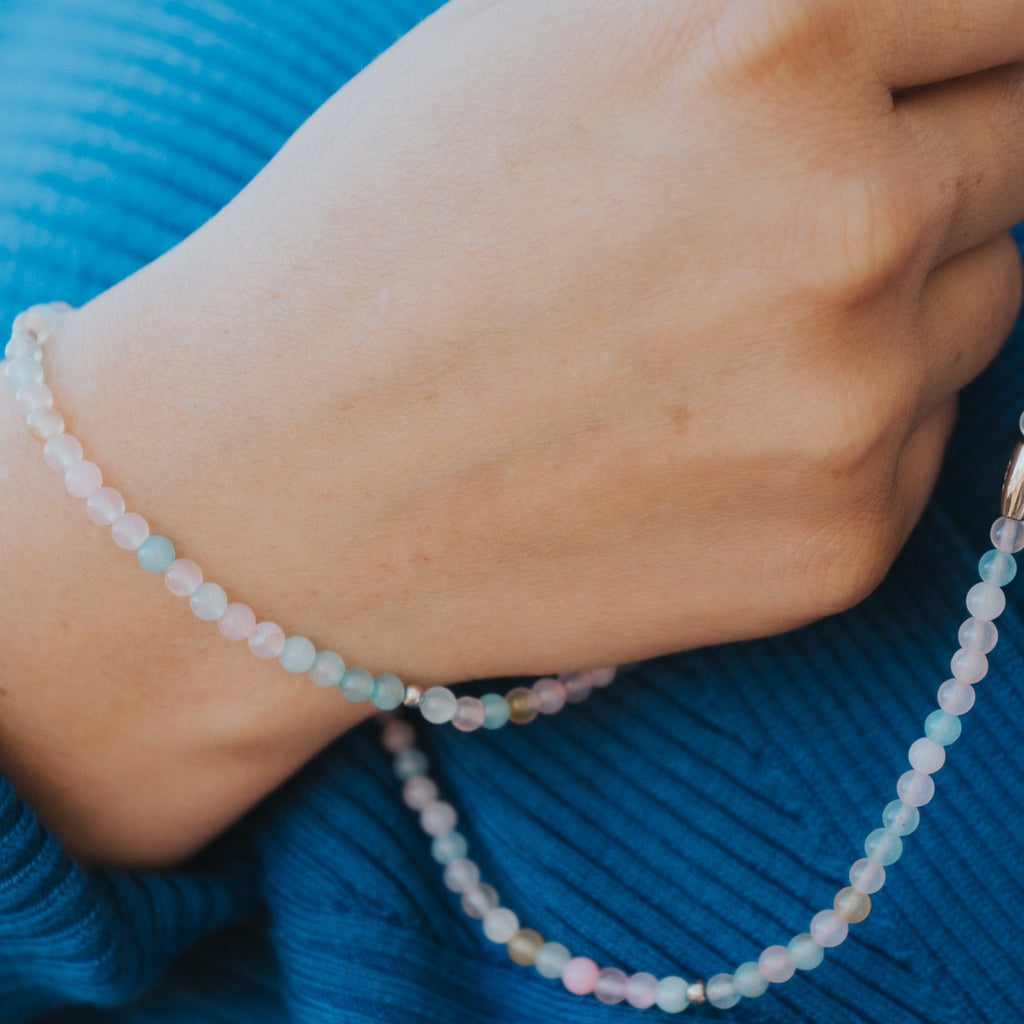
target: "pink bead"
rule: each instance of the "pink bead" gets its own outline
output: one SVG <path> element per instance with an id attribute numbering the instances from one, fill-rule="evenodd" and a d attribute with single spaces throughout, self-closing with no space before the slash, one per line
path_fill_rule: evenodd
<path id="1" fill-rule="evenodd" d="M 563 709 L 566 702 L 566 690 L 561 681 L 555 678 L 543 678 L 538 680 L 533 684 L 532 689 L 538 700 L 538 710 L 543 714 L 554 714 Z"/>
<path id="2" fill-rule="evenodd" d="M 976 692 L 973 686 L 955 679 L 945 681 L 938 691 L 937 698 L 939 706 L 949 714 L 958 716 L 963 715 L 970 711 L 975 702 Z"/>
<path id="3" fill-rule="evenodd" d="M 916 771 L 931 774 L 940 770 L 946 762 L 946 751 L 944 747 L 923 736 L 915 741 L 909 749 L 908 756 L 910 764 Z"/>
<path id="4" fill-rule="evenodd" d="M 252 609 L 244 603 L 236 602 L 230 604 L 218 621 L 218 627 L 220 631 L 227 639 L 237 641 L 248 640 L 256 626 L 256 616 Z"/>
<path id="5" fill-rule="evenodd" d="M 775 945 L 766 948 L 760 955 L 758 962 L 759 971 L 767 981 L 777 984 L 784 983 L 792 978 L 796 969 L 789 950 L 786 946 Z"/>
<path id="6" fill-rule="evenodd" d="M 49 468 L 62 472 L 67 470 L 70 466 L 83 458 L 83 450 L 80 442 L 71 435 L 65 433 L 54 436 L 46 442 L 43 449 L 44 460 Z"/>
<path id="7" fill-rule="evenodd" d="M 125 501 L 118 491 L 109 487 L 101 487 L 90 496 L 86 503 L 87 513 L 92 521 L 100 525 L 109 526 L 125 513 Z"/>
<path id="8" fill-rule="evenodd" d="M 415 731 L 409 723 L 401 719 L 392 718 L 387 721 L 382 734 L 382 744 L 385 750 L 394 755 L 410 748 L 415 743 Z"/>
<path id="9" fill-rule="evenodd" d="M 435 782 L 427 776 L 413 776 L 404 782 L 402 794 L 404 803 L 412 810 L 419 812 L 438 799 L 438 788 Z"/>
<path id="10" fill-rule="evenodd" d="M 810 933 L 813 939 L 821 946 L 825 948 L 832 948 L 841 944 L 847 937 L 849 928 L 848 923 L 841 919 L 833 909 L 821 911 L 815 915 L 810 924 Z"/>
<path id="11" fill-rule="evenodd" d="M 984 678 L 988 670 L 988 660 L 985 654 L 979 651 L 960 649 L 954 655 L 951 660 L 951 668 L 953 676 L 961 682 L 972 684 L 979 682 Z"/>
<path id="12" fill-rule="evenodd" d="M 628 978 L 625 988 L 625 999 L 633 1008 L 644 1009 L 652 1007 L 656 1000 L 656 993 L 658 980 L 654 975 L 644 972 L 634 974 Z"/>
<path id="13" fill-rule="evenodd" d="M 595 669 L 591 671 L 592 684 L 595 688 L 599 688 L 607 686 L 615 679 L 617 672 L 617 668 L 613 667 Z M 644 975 L 634 975 L 638 977 Z"/>
<path id="14" fill-rule="evenodd" d="M 420 824 L 423 831 L 432 836 L 437 836 L 454 829 L 457 822 L 457 814 L 454 807 L 449 803 L 437 800 L 425 806 L 420 813 Z"/>
<path id="15" fill-rule="evenodd" d="M 26 416 L 39 409 L 53 407 L 53 395 L 49 388 L 42 382 L 28 381 L 19 388 L 16 394 L 16 402 L 22 413 Z"/>
<path id="16" fill-rule="evenodd" d="M 477 698 L 469 696 L 459 698 L 456 702 L 456 710 L 450 722 L 460 731 L 467 732 L 474 731 L 482 727 L 485 717 L 485 711 L 482 702 Z"/>
<path id="17" fill-rule="evenodd" d="M 915 770 L 911 770 L 903 774 L 897 782 L 897 794 L 905 804 L 915 807 L 921 807 L 930 802 L 935 792 L 935 783 L 931 775 Z"/>
<path id="18" fill-rule="evenodd" d="M 65 487 L 74 496 L 80 498 L 87 498 L 102 486 L 102 473 L 97 465 L 87 460 L 81 460 L 71 463 L 65 471 Z"/>
<path id="19" fill-rule="evenodd" d="M 573 672 L 562 675 L 560 679 L 566 691 L 566 701 L 570 704 L 576 704 L 585 701 L 590 695 L 592 688 L 591 674 L 587 672 Z"/>
<path id="20" fill-rule="evenodd" d="M 249 648 L 256 657 L 268 660 L 273 659 L 279 656 L 284 647 L 286 638 L 282 630 L 275 622 L 259 622 L 248 639 Z"/>
<path id="21" fill-rule="evenodd" d="M 134 551 L 149 537 L 150 531 L 148 523 L 143 516 L 137 513 L 125 513 L 115 520 L 111 528 L 111 536 L 115 543 L 123 549 Z"/>
<path id="22" fill-rule="evenodd" d="M 597 982 L 600 972 L 598 966 L 592 959 L 584 957 L 577 957 L 570 960 L 563 969 L 562 976 L 562 983 L 568 991 L 577 995 L 586 995 L 592 992 Z"/>
<path id="23" fill-rule="evenodd" d="M 165 583 L 169 591 L 176 596 L 188 598 L 203 581 L 203 574 L 198 564 L 189 559 L 176 559 L 165 572 Z"/>

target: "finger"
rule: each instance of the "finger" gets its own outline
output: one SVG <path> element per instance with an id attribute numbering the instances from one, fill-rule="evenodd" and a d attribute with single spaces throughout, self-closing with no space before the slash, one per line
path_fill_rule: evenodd
<path id="1" fill-rule="evenodd" d="M 896 104 L 897 136 L 909 172 L 925 191 L 925 207 L 935 219 L 936 243 L 935 264 L 972 248 L 1006 230 L 1024 218 L 1024 65 L 1016 64 L 906 93 Z"/>
<path id="2" fill-rule="evenodd" d="M 981 373 L 993 360 L 1012 329 L 1020 307 L 1024 278 L 1019 251 L 1011 235 L 1004 234 L 975 249 L 951 259 L 934 270 L 928 278 L 922 295 L 921 326 L 928 350 L 935 356 L 920 359 L 926 408 L 943 403 Z"/>
<path id="3" fill-rule="evenodd" d="M 877 65 L 889 89 L 896 90 L 934 83 L 992 68 L 1024 59 L 1024 0 L 859 0 L 849 4 L 850 13 L 857 19 L 859 35 L 877 56 Z"/>
<path id="4" fill-rule="evenodd" d="M 937 481 L 947 443 L 955 425 L 958 403 L 957 396 L 952 396 L 933 409 L 910 436 L 901 454 L 897 470 L 896 502 L 897 506 L 897 527 L 900 532 L 898 548 L 902 546 L 923 513 Z"/>

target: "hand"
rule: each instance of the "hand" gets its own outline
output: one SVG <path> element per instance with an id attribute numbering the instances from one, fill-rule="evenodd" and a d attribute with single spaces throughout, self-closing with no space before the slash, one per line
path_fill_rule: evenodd
<path id="1" fill-rule="evenodd" d="M 138 507 L 241 601 L 355 663 L 424 683 L 592 666 L 783 630 L 852 605 L 878 583 L 924 507 L 954 417 L 956 392 L 991 360 L 1013 319 L 1022 292 L 1019 259 L 1004 231 L 1024 214 L 1024 48 L 1024 3 L 1017 0 L 845 0 L 822 6 L 791 0 L 557 4 L 453 2 L 415 30 L 320 109 L 238 199 L 181 246 L 85 308 L 53 351 L 52 378 L 79 437 Z M 24 572 L 56 561 L 54 534 L 73 538 L 62 584 L 3 653 L 3 677 L 20 681 L 0 739 L 43 802 L 60 777 L 70 824 L 126 771 L 154 760 L 139 735 L 203 749 L 207 813 L 191 809 L 190 767 L 176 764 L 135 860 L 172 859 L 205 839 L 355 719 L 330 695 L 296 687 L 196 623 L 131 569 L 28 458 L 16 477 L 46 496 L 10 495 L 3 550 Z M 119 729 L 81 794 L 71 778 L 85 718 Z M 99 856 L 120 856 L 142 813 L 120 784 Z M 24 623 L 16 587 L 0 614 Z M 55 682 L 72 663 L 81 680 L 72 693 Z M 58 691 L 67 716 L 40 713 Z M 195 738 L 197 703 L 209 731 Z"/>

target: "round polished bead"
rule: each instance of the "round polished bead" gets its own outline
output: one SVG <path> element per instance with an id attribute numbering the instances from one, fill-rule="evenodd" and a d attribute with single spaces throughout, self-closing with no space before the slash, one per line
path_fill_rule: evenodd
<path id="1" fill-rule="evenodd" d="M 775 984 L 784 983 L 792 978 L 796 969 L 787 946 L 773 945 L 763 950 L 758 959 L 758 967 L 763 977 L 768 981 Z"/>
<path id="2" fill-rule="evenodd" d="M 203 574 L 198 564 L 189 559 L 176 559 L 165 573 L 165 583 L 169 591 L 176 596 L 188 598 L 203 581 Z"/>
<path id="3" fill-rule="evenodd" d="M 879 864 L 866 858 L 862 858 L 854 863 L 850 868 L 849 875 L 851 886 L 858 891 L 869 895 L 879 891 L 884 885 L 886 876 L 885 869 Z"/>
<path id="4" fill-rule="evenodd" d="M 40 409 L 53 407 L 53 394 L 45 384 L 33 381 L 29 381 L 17 390 L 16 397 L 16 403 L 21 412 L 26 416 Z"/>
<path id="5" fill-rule="evenodd" d="M 462 894 L 480 883 L 480 869 L 475 862 L 467 858 L 458 858 L 449 862 L 444 868 L 443 879 L 446 888 L 455 893 Z"/>
<path id="6" fill-rule="evenodd" d="M 396 776 L 403 781 L 414 776 L 425 774 L 429 767 L 428 759 L 423 752 L 415 748 L 411 748 L 401 752 L 395 756 L 393 763 L 393 769 Z M 443 834 L 444 830 L 439 830 L 438 835 Z M 367 674 L 372 686 L 372 678 Z"/>
<path id="7" fill-rule="evenodd" d="M 71 309 L 64 303 L 39 303 L 31 306 L 15 319 L 15 329 L 21 329 L 35 336 L 40 343 L 45 343 L 57 329 L 62 318 Z"/>
<path id="8" fill-rule="evenodd" d="M 111 537 L 118 546 L 126 550 L 136 550 L 150 534 L 149 526 L 145 518 L 137 513 L 127 512 L 116 519 L 111 526 Z"/>
<path id="9" fill-rule="evenodd" d="M 548 677 L 539 679 L 531 686 L 536 698 L 539 713 L 549 715 L 559 712 L 564 706 L 566 702 L 566 693 L 564 685 L 557 678 Z"/>
<path id="10" fill-rule="evenodd" d="M 795 967 L 799 970 L 806 971 L 816 969 L 824 960 L 824 948 L 808 933 L 802 933 L 793 937 L 788 944 L 788 948 Z"/>
<path id="11" fill-rule="evenodd" d="M 89 497 L 102 486 L 102 473 L 96 464 L 87 460 L 80 460 L 69 465 L 65 472 L 64 480 L 66 489 L 75 497 L 84 499 Z"/>
<path id="12" fill-rule="evenodd" d="M 407 807 L 418 812 L 422 810 L 428 805 L 438 799 L 439 793 L 438 788 L 434 780 L 427 776 L 414 776 L 403 783 L 402 798 Z"/>
<path id="13" fill-rule="evenodd" d="M 284 669 L 292 673 L 299 674 L 308 673 L 315 661 L 316 655 L 315 645 L 305 636 L 295 635 L 287 638 L 278 657 L 279 662 Z"/>
<path id="14" fill-rule="evenodd" d="M 618 670 L 615 666 L 590 670 L 589 675 L 590 675 L 591 685 L 595 688 L 602 688 L 611 684 L 614 680 Z"/>
<path id="15" fill-rule="evenodd" d="M 142 568 L 148 571 L 158 573 L 164 573 L 173 563 L 175 559 L 175 551 L 173 543 L 166 537 L 161 535 L 149 535 L 136 550 L 137 559 Z"/>
<path id="16" fill-rule="evenodd" d="M 23 331 L 15 331 L 10 338 L 4 349 L 3 358 L 9 361 L 18 358 L 30 358 L 40 363 L 42 356 L 42 346 L 36 338 Z"/>
<path id="17" fill-rule="evenodd" d="M 727 973 L 719 973 L 708 979 L 705 986 L 705 994 L 707 1002 L 717 1009 L 729 1009 L 738 1004 L 741 998 L 740 994 L 736 991 L 733 976 Z"/>
<path id="18" fill-rule="evenodd" d="M 991 583 L 981 582 L 976 584 L 968 591 L 966 603 L 968 610 L 974 617 L 987 620 L 992 620 L 999 617 L 1005 609 L 1006 600 L 1005 595 L 1001 588 Z"/>
<path id="19" fill-rule="evenodd" d="M 902 837 L 913 833 L 918 827 L 920 820 L 920 812 L 917 807 L 907 804 L 898 798 L 890 802 L 883 811 L 882 819 L 885 830 Z"/>
<path id="20" fill-rule="evenodd" d="M 510 711 L 509 720 L 514 724 L 521 725 L 528 724 L 536 718 L 539 712 L 539 702 L 537 696 L 531 689 L 524 687 L 517 687 L 512 689 L 505 695 Z"/>
<path id="21" fill-rule="evenodd" d="M 402 705 L 405 694 L 405 686 L 397 676 L 389 673 L 385 673 L 375 677 L 373 689 L 370 700 L 377 709 L 384 711 L 394 710 Z"/>
<path id="22" fill-rule="evenodd" d="M 764 994 L 769 987 L 769 982 L 761 973 L 757 962 L 749 961 L 739 965 L 733 975 L 733 981 L 736 992 L 743 998 L 756 998 Z"/>
<path id="23" fill-rule="evenodd" d="M 562 972 L 562 982 L 566 989 L 575 995 L 586 995 L 592 993 L 597 982 L 600 971 L 597 965 L 592 959 L 585 957 L 575 957 L 566 963 Z"/>
<path id="24" fill-rule="evenodd" d="M 903 774 L 897 782 L 897 792 L 900 798 L 904 803 L 917 807 L 923 806 L 930 802 L 935 792 L 935 783 L 931 775 L 916 770 L 912 770 Z"/>
<path id="25" fill-rule="evenodd" d="M 508 943 L 520 928 L 520 923 L 516 914 L 510 909 L 498 906 L 487 912 L 483 920 L 483 930 L 486 937 L 492 942 L 503 945 Z"/>
<path id="26" fill-rule="evenodd" d="M 469 696 L 459 697 L 456 703 L 456 710 L 451 720 L 454 727 L 462 732 L 472 732 L 482 727 L 485 719 L 485 714 L 483 705 L 479 699 Z"/>
<path id="27" fill-rule="evenodd" d="M 533 967 L 542 977 L 553 979 L 561 977 L 566 965 L 572 958 L 570 951 L 562 943 L 554 942 L 546 942 L 538 949 Z"/>
<path id="28" fill-rule="evenodd" d="M 86 500 L 86 510 L 90 519 L 99 525 L 110 526 L 125 513 L 125 502 L 123 497 L 116 489 L 109 487 L 101 487 Z"/>
<path id="29" fill-rule="evenodd" d="M 961 682 L 972 684 L 979 682 L 984 678 L 988 670 L 988 660 L 985 654 L 979 651 L 971 651 L 960 649 L 953 655 L 950 665 L 953 677 Z"/>
<path id="30" fill-rule="evenodd" d="M 446 864 L 454 860 L 467 855 L 468 849 L 468 842 L 463 834 L 455 830 L 451 830 L 434 837 L 431 843 L 431 854 L 434 860 L 441 864 Z"/>
<path id="31" fill-rule="evenodd" d="M 577 704 L 583 702 L 590 696 L 593 687 L 592 676 L 587 672 L 570 672 L 559 677 L 566 691 L 566 701 L 570 704 Z"/>
<path id="32" fill-rule="evenodd" d="M 962 724 L 960 718 L 949 714 L 941 709 L 937 709 L 930 713 L 925 722 L 925 735 L 934 742 L 944 746 L 948 746 L 955 742 L 960 736 L 962 731 Z"/>
<path id="33" fill-rule="evenodd" d="M 1017 570 L 1016 562 L 1012 554 L 990 549 L 980 558 L 978 569 L 981 580 L 1000 587 L 1008 585 L 1015 577 Z"/>
<path id="34" fill-rule="evenodd" d="M 813 917 L 810 926 L 810 935 L 817 944 L 825 948 L 833 948 L 841 944 L 848 936 L 848 924 L 837 915 L 835 910 L 822 910 Z"/>
<path id="35" fill-rule="evenodd" d="M 62 415 L 56 410 L 52 408 L 41 408 L 34 411 L 27 417 L 27 425 L 30 432 L 35 438 L 45 441 L 64 432 L 65 422 Z"/>
<path id="36" fill-rule="evenodd" d="M 355 667 L 346 670 L 339 685 L 342 696 L 351 703 L 360 703 L 369 700 L 373 689 L 373 677 L 365 668 Z"/>
<path id="37" fill-rule="evenodd" d="M 507 943 L 507 953 L 512 961 L 521 966 L 533 966 L 539 948 L 544 944 L 544 940 L 540 933 L 531 928 L 521 928 Z"/>
<path id="38" fill-rule="evenodd" d="M 219 619 L 227 609 L 228 599 L 225 591 L 219 584 L 208 582 L 203 582 L 194 590 L 189 599 L 191 609 L 194 615 L 202 621 L 213 622 Z"/>
<path id="39" fill-rule="evenodd" d="M 965 714 L 973 708 L 976 698 L 976 692 L 973 686 L 955 679 L 944 681 L 937 692 L 937 700 L 940 708 L 951 715 L 960 716 Z"/>
<path id="40" fill-rule="evenodd" d="M 256 624 L 248 639 L 248 645 L 252 653 L 260 659 L 269 660 L 278 658 L 283 650 L 286 642 L 286 638 L 282 629 L 276 623 L 265 621 Z"/>
<path id="41" fill-rule="evenodd" d="M 48 467 L 56 471 L 64 472 L 73 464 L 83 459 L 83 449 L 81 443 L 73 436 L 65 433 L 57 435 L 46 442 L 43 449 L 43 457 Z"/>
<path id="42" fill-rule="evenodd" d="M 834 910 L 841 919 L 849 924 L 859 923 L 866 919 L 870 913 L 871 907 L 871 901 L 870 896 L 852 887 L 846 887 L 838 891 L 834 899 Z"/>
<path id="43" fill-rule="evenodd" d="M 903 850 L 903 842 L 900 836 L 883 828 L 872 831 L 865 839 L 865 853 L 867 858 L 884 867 L 889 866 L 899 860 Z"/>
<path id="44" fill-rule="evenodd" d="M 462 895 L 461 906 L 465 914 L 474 920 L 481 920 L 493 909 L 499 906 L 499 896 L 495 888 L 485 883 L 481 883 L 469 889 Z"/>
<path id="45" fill-rule="evenodd" d="M 442 724 L 450 721 L 456 712 L 456 698 L 452 691 L 442 685 L 430 689 L 423 696 L 420 706 L 420 711 L 425 720 L 433 724 Z"/>
<path id="46" fill-rule="evenodd" d="M 946 752 L 944 747 L 925 737 L 922 737 L 915 741 L 909 749 L 908 755 L 909 761 L 914 770 L 927 774 L 933 774 L 942 768 L 946 760 Z"/>
<path id="47" fill-rule="evenodd" d="M 20 356 L 13 359 L 7 360 L 4 369 L 5 380 L 10 387 L 15 392 L 28 382 L 42 383 L 44 379 L 44 372 L 40 363 L 31 356 Z"/>
<path id="48" fill-rule="evenodd" d="M 1007 553 L 1015 553 L 1024 549 L 1024 522 L 1003 517 L 999 517 L 993 524 L 990 533 L 991 540 L 996 550 Z"/>
<path id="49" fill-rule="evenodd" d="M 229 604 L 218 620 L 218 628 L 222 635 L 229 640 L 236 641 L 249 640 L 256 626 L 257 619 L 254 610 L 245 603 L 234 602 Z"/>
<path id="50" fill-rule="evenodd" d="M 631 1006 L 638 1009 L 648 1009 L 655 1004 L 658 980 L 654 975 L 647 972 L 639 972 L 628 976 L 625 987 L 625 1001 Z"/>
<path id="51" fill-rule="evenodd" d="M 998 630 L 994 623 L 988 620 L 978 619 L 970 617 L 961 624 L 958 633 L 958 639 L 962 648 L 971 651 L 979 651 L 985 655 L 995 647 L 998 640 Z"/>
<path id="52" fill-rule="evenodd" d="M 656 991 L 656 1005 L 664 1012 L 676 1014 L 682 1012 L 689 1006 L 688 983 L 683 979 L 677 976 L 667 976 L 659 980 Z"/>
<path id="53" fill-rule="evenodd" d="M 449 803 L 439 800 L 425 806 L 420 814 L 420 826 L 428 835 L 436 836 L 455 829 L 457 821 L 457 814 L 454 807 Z"/>
<path id="54" fill-rule="evenodd" d="M 608 1005 L 615 1005 L 621 1003 L 625 997 L 625 989 L 627 978 L 625 972 L 617 968 L 605 968 L 600 971 L 596 982 L 593 993 L 597 1000 Z"/>
<path id="55" fill-rule="evenodd" d="M 415 744 L 415 732 L 410 723 L 403 719 L 390 717 L 385 722 L 381 738 L 382 745 L 387 752 L 395 754 L 408 749 Z M 323 654 L 332 652 L 319 652 Z"/>
<path id="56" fill-rule="evenodd" d="M 313 665 L 309 671 L 310 678 L 318 687 L 329 688 L 339 685 L 345 672 L 345 663 L 339 654 L 331 650 L 321 650 L 317 654 Z M 411 737 L 412 731 L 408 723 L 401 722 L 409 731 Z"/>
<path id="57" fill-rule="evenodd" d="M 510 710 L 507 701 L 503 695 L 494 693 L 482 695 L 481 700 L 484 710 L 484 718 L 483 727 L 491 731 L 505 726 L 509 719 Z"/>

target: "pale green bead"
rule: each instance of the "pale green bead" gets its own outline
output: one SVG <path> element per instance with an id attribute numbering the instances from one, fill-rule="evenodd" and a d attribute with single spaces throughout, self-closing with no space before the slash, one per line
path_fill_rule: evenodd
<path id="1" fill-rule="evenodd" d="M 867 857 L 885 868 L 899 860 L 903 850 L 903 841 L 898 835 L 884 828 L 873 830 L 865 840 L 865 852 Z"/>
<path id="2" fill-rule="evenodd" d="M 708 979 L 705 988 L 705 992 L 708 1003 L 718 1009 L 729 1009 L 735 1006 L 742 998 L 735 988 L 733 976 L 727 973 L 719 973 Z"/>
<path id="3" fill-rule="evenodd" d="M 934 742 L 943 746 L 947 746 L 953 743 L 960 737 L 962 730 L 962 722 L 958 716 L 951 715 L 940 708 L 932 712 L 925 721 L 925 735 Z"/>
<path id="4" fill-rule="evenodd" d="M 344 698 L 352 703 L 359 703 L 368 700 L 372 694 L 374 680 L 371 674 L 364 668 L 351 668 L 345 672 L 339 685 L 340 690 Z"/>
<path id="5" fill-rule="evenodd" d="M 824 961 L 824 948 L 816 942 L 810 934 L 802 933 L 792 938 L 787 946 L 792 960 L 797 969 L 805 971 L 811 970 L 817 967 Z"/>
<path id="6" fill-rule="evenodd" d="M 396 755 L 393 764 L 393 769 L 397 777 L 404 781 L 415 776 L 423 775 L 428 771 L 429 761 L 423 752 L 415 748 L 409 748 Z"/>
<path id="7" fill-rule="evenodd" d="M 401 706 L 405 696 L 405 687 L 401 680 L 393 674 L 385 673 L 376 677 L 370 699 L 374 706 L 383 711 L 393 710 Z"/>
<path id="8" fill-rule="evenodd" d="M 445 687 L 439 686 L 431 689 L 424 693 L 420 703 L 419 709 L 424 719 L 432 724 L 442 724 L 450 721 L 455 712 L 457 699 L 452 691 Z"/>
<path id="9" fill-rule="evenodd" d="M 280 663 L 287 671 L 298 674 L 307 672 L 312 668 L 316 658 L 316 648 L 310 640 L 303 636 L 292 636 L 287 638 L 278 659 Z"/>
<path id="10" fill-rule="evenodd" d="M 551 979 L 560 978 L 566 965 L 572 957 L 568 948 L 561 943 L 555 942 L 546 942 L 538 950 L 533 964 L 534 968 L 541 976 Z"/>
<path id="11" fill-rule="evenodd" d="M 141 566 L 148 571 L 158 573 L 164 573 L 175 560 L 176 556 L 173 543 L 166 537 L 161 535 L 149 535 L 136 550 L 137 557 Z"/>
<path id="12" fill-rule="evenodd" d="M 431 844 L 431 853 L 434 860 L 441 864 L 446 865 L 452 861 L 466 857 L 468 850 L 468 843 L 464 835 L 456 830 L 452 830 L 434 837 Z"/>
<path id="13" fill-rule="evenodd" d="M 733 976 L 735 991 L 744 998 L 757 998 L 766 992 L 770 984 L 762 975 L 757 962 L 745 962 L 736 969 Z"/>
<path id="14" fill-rule="evenodd" d="M 1008 585 L 1015 577 L 1017 570 L 1016 562 L 1012 554 L 993 549 L 985 553 L 979 561 L 979 574 L 982 580 L 1000 587 Z"/>
<path id="15" fill-rule="evenodd" d="M 483 728 L 491 730 L 498 729 L 507 724 L 510 714 L 510 708 L 505 698 L 499 694 L 492 693 L 483 695 L 480 699 L 484 709 L 484 716 Z"/>
<path id="16" fill-rule="evenodd" d="M 912 834 L 917 828 L 920 822 L 920 812 L 917 807 L 906 804 L 902 800 L 898 799 L 890 802 L 884 810 L 882 818 L 885 829 L 898 836 L 904 836 Z"/>
<path id="17" fill-rule="evenodd" d="M 345 673 L 345 663 L 339 654 L 330 650 L 322 650 L 317 653 L 315 661 L 309 672 L 310 677 L 316 685 L 327 688 L 339 685 Z"/>
<path id="18" fill-rule="evenodd" d="M 675 976 L 669 976 L 660 980 L 656 988 L 656 1004 L 663 1012 L 676 1014 L 684 1011 L 690 1003 L 688 992 L 688 983 L 682 978 Z"/>

